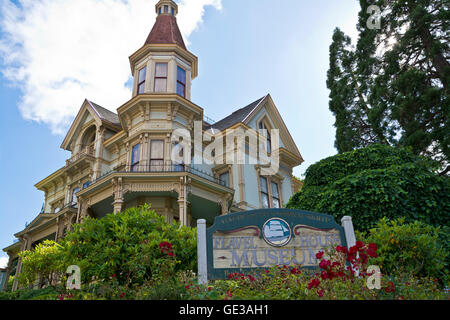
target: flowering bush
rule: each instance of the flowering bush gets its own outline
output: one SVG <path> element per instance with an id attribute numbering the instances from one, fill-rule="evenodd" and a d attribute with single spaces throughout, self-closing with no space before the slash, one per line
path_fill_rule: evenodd
<path id="1" fill-rule="evenodd" d="M 418 221 L 411 223 L 405 223 L 405 219 L 389 220 L 384 218 L 378 222 L 375 228 L 370 230 L 368 234 L 359 235 L 366 240 L 375 243 L 379 247 L 378 256 L 372 263 L 379 265 L 384 273 L 393 274 L 406 273 L 426 277 L 437 278 L 445 286 L 448 282 L 448 270 L 447 265 L 449 253 L 448 250 L 448 243 L 442 243 L 440 237 L 440 229 L 423 223 Z"/>
<path id="2" fill-rule="evenodd" d="M 378 246 L 373 243 L 368 244 L 358 241 L 355 246 L 348 249 L 342 246 L 318 252 L 316 257 L 319 261 L 320 269 L 315 271 L 301 270 L 297 267 L 276 266 L 258 273 L 253 274 L 235 273 L 228 275 L 228 280 L 211 282 L 206 286 L 199 286 L 192 283 L 186 288 L 191 299 L 260 300 L 305 300 L 326 299 L 330 300 L 381 299 L 449 299 L 448 295 L 439 289 L 436 282 L 427 278 L 419 278 L 405 274 L 397 274 L 390 277 L 381 273 L 381 290 L 367 288 L 367 280 L 370 275 L 367 271 L 367 267 L 378 257 Z"/>

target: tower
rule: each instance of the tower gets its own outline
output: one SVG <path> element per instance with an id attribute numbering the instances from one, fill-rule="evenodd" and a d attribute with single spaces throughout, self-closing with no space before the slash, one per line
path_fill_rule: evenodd
<path id="1" fill-rule="evenodd" d="M 178 12 L 178 5 L 172 0 L 160 0 L 155 7 L 157 15 L 156 21 L 143 46 L 129 58 L 132 73 L 134 77 L 133 97 L 142 94 L 176 94 L 188 100 L 191 100 L 191 81 L 196 78 L 198 70 L 198 61 L 197 57 L 188 51 L 183 40 L 183 38 L 177 24 L 176 16 Z"/>

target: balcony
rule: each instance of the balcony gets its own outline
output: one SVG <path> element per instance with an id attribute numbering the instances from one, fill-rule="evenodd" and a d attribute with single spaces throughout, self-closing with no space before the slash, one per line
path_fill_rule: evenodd
<path id="1" fill-rule="evenodd" d="M 94 158 L 95 156 L 94 146 L 89 146 L 82 149 L 82 150 L 66 161 L 66 166 L 69 166 L 81 159 L 87 157 L 89 157 Z"/>
<path id="2" fill-rule="evenodd" d="M 192 165 L 188 165 L 175 163 L 171 161 L 159 161 L 152 164 L 144 165 L 136 164 L 138 165 L 121 166 L 112 171 L 114 172 L 121 173 L 184 173 L 190 173 L 194 175 L 223 186 L 228 187 L 225 181 L 215 177 L 209 173 L 201 170 Z"/>
<path id="3" fill-rule="evenodd" d="M 171 161 L 166 161 L 157 164 L 141 165 L 128 165 L 130 166 L 122 165 L 117 167 L 110 171 L 103 174 L 93 181 L 92 180 L 91 186 L 97 184 L 95 183 L 109 176 L 117 173 L 121 174 L 128 173 L 151 174 L 155 173 L 157 174 L 168 173 L 166 174 L 175 173 L 189 173 L 201 178 L 206 179 L 207 181 L 215 183 L 223 187 L 231 188 L 227 184 L 227 183 L 220 179 L 215 177 L 209 173 L 201 170 L 191 165 L 178 164 Z"/>

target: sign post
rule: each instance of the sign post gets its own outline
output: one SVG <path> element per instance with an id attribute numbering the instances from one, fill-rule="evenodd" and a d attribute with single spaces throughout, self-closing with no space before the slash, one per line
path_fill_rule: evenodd
<path id="1" fill-rule="evenodd" d="M 207 254 L 206 231 L 206 220 L 200 218 L 197 222 L 197 239 L 198 261 L 198 280 L 199 284 L 206 284 L 208 280 L 207 269 Z"/>

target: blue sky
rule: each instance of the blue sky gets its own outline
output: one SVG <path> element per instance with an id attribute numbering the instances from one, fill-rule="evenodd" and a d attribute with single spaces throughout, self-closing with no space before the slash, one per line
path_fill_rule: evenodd
<path id="1" fill-rule="evenodd" d="M 217 120 L 265 95 L 270 93 L 306 162 L 294 170 L 294 175 L 301 176 L 308 166 L 326 157 L 336 154 L 334 146 L 334 118 L 328 108 L 328 91 L 326 87 L 326 75 L 329 63 L 329 48 L 334 27 L 339 27 L 354 37 L 359 5 L 356 0 L 291 0 L 283 1 L 283 8 L 277 0 L 193 0 L 214 5 L 189 8 L 189 15 L 181 18 L 180 27 L 191 28 L 188 33 L 182 30 L 188 43 L 188 49 L 199 58 L 199 75 L 192 85 L 192 101 L 203 108 L 208 117 Z M 59 104 L 57 98 L 51 100 L 52 91 L 37 94 L 39 86 L 33 87 L 22 85 L 20 79 L 12 79 L 8 74 L 17 61 L 12 64 L 4 53 L 0 58 L 0 200 L 2 207 L 0 215 L 0 249 L 10 245 L 14 239 L 13 234 L 19 231 L 39 213 L 43 202 L 43 193 L 34 188 L 34 184 L 61 168 L 70 154 L 60 148 L 68 124 L 86 97 L 110 109 L 118 108 L 127 99 L 106 105 L 102 103 L 107 100 L 102 96 L 96 97 L 95 90 L 80 90 L 65 99 L 71 101 Z M 128 63 L 128 58 L 144 41 L 153 23 L 153 16 L 141 26 L 137 44 L 130 44 L 132 49 L 123 50 L 122 62 Z M 110 34 L 101 34 L 108 42 L 100 42 L 95 51 L 102 51 L 102 45 L 121 48 L 121 40 Z M 7 37 L 10 33 L 4 23 L 0 32 L 0 44 L 10 46 L 10 53 L 23 47 L 14 48 Z M 54 30 L 44 25 L 46 20 L 21 19 L 23 33 L 27 32 L 27 23 L 35 29 L 37 23 L 43 24 L 42 30 Z M 124 24 L 121 31 L 131 34 L 141 16 L 135 17 L 131 9 L 127 14 L 134 23 Z M 41 77 L 65 71 L 50 62 Z M 35 44 L 27 46 L 25 42 L 37 40 L 24 35 L 22 46 L 30 50 Z M 50 110 L 43 111 L 48 101 L 57 101 Z M 81 37 L 72 43 L 74 48 L 83 42 L 85 38 Z M 0 0 L 0 11 L 10 1 Z M 39 104 L 38 97 L 45 97 L 46 104 Z M 63 121 L 55 122 L 51 115 L 59 116 Z M 99 20 L 91 33 L 100 30 Z M 92 54 L 80 57 L 87 63 Z M 49 4 L 56 0 L 34 0 Z M 78 21 L 89 29 L 89 21 Z M 117 83 L 123 86 L 123 78 L 117 77 Z M 66 66 L 77 68 L 78 64 L 74 62 Z M 64 54 L 56 58 L 64 62 Z M 71 109 L 62 109 L 68 102 Z M 99 80 L 95 88 L 100 88 L 102 84 Z M 65 49 L 71 51 L 70 42 Z M 0 251 L 0 259 L 6 255 Z M 77 1 L 72 0 L 72 5 L 77 5 Z M 83 83 L 83 78 L 74 80 Z M 107 0 L 105 5 L 115 1 Z M 89 74 L 83 71 L 75 74 Z M 58 11 L 49 10 L 47 14 Z M 134 0 L 141 3 L 145 0 Z M 58 39 L 56 34 L 52 39 Z"/>

